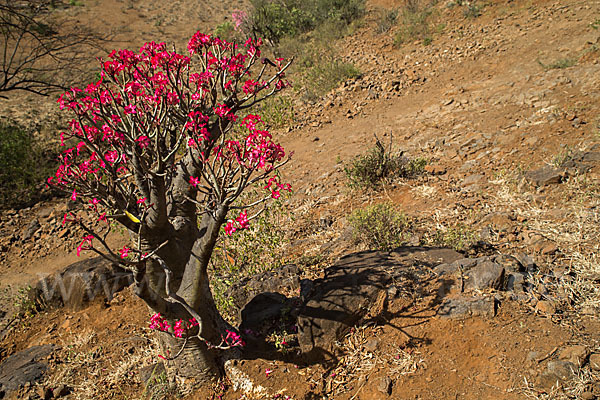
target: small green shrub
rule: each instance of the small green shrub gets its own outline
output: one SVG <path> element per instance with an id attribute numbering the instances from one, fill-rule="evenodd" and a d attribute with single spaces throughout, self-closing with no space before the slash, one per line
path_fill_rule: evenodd
<path id="1" fill-rule="evenodd" d="M 304 75 L 303 79 L 305 91 L 305 97 L 310 100 L 315 100 L 336 87 L 341 83 L 349 79 L 355 79 L 361 76 L 360 70 L 350 63 L 342 62 L 336 59 L 320 62 L 307 69 Z"/>
<path id="2" fill-rule="evenodd" d="M 401 154 L 393 154 L 391 148 L 391 143 L 387 149 L 377 138 L 376 145 L 365 154 L 355 157 L 349 164 L 344 167 L 349 187 L 359 189 L 378 189 L 381 184 L 389 181 L 394 178 L 403 177 L 411 177 L 423 173 L 427 160 L 423 158 L 419 158 L 411 160 Z"/>
<path id="3" fill-rule="evenodd" d="M 399 30 L 394 40 L 394 45 L 399 46 L 418 39 L 430 45 L 432 41 L 432 29 L 430 20 L 433 13 L 431 9 L 427 7 L 421 7 L 420 2 L 416 0 L 412 1 L 409 1 L 402 14 L 401 25 Z"/>
<path id="4" fill-rule="evenodd" d="M 40 188 L 52 171 L 51 155 L 38 142 L 33 139 L 31 134 L 16 126 L 3 123 L 0 123 L 0 208 L 28 206 L 40 198 Z"/>
<path id="5" fill-rule="evenodd" d="M 403 214 L 395 210 L 391 204 L 385 203 L 370 206 L 362 210 L 358 210 L 349 216 L 349 222 L 352 228 L 354 239 L 358 242 L 365 244 L 369 249 L 389 251 L 402 245 L 408 238 L 410 225 L 407 217 Z"/>
<path id="6" fill-rule="evenodd" d="M 467 4 L 463 12 L 464 16 L 467 18 L 476 18 L 482 15 L 482 7 L 476 3 L 474 1 L 473 3 Z"/>
<path id="7" fill-rule="evenodd" d="M 253 10 L 251 18 L 252 22 L 252 29 L 256 35 L 262 37 L 268 41 L 277 44 L 283 37 L 295 36 L 315 29 L 326 21 L 339 21 L 348 25 L 354 20 L 361 17 L 365 12 L 364 0 L 250 0 Z"/>
<path id="8" fill-rule="evenodd" d="M 567 145 L 562 151 L 554 156 L 551 163 L 554 167 L 559 168 L 563 166 L 569 161 L 573 160 L 574 155 L 574 151 L 571 147 Z"/>
<path id="9" fill-rule="evenodd" d="M 211 260 L 211 287 L 217 306 L 225 318 L 232 319 L 234 307 L 233 299 L 226 296 L 227 290 L 242 279 L 262 272 L 272 270 L 280 267 L 286 263 L 286 259 L 283 253 L 284 247 L 287 243 L 284 228 L 291 218 L 280 202 L 276 202 L 250 223 L 250 228 L 238 231 L 231 236 L 221 234 Z"/>
<path id="10" fill-rule="evenodd" d="M 228 21 L 225 21 L 215 27 L 214 34 L 221 39 L 230 42 L 236 41 L 236 34 L 235 29 L 232 23 Z"/>
<path id="11" fill-rule="evenodd" d="M 465 251 L 472 247 L 477 241 L 477 233 L 470 227 L 462 223 L 457 224 L 443 229 L 436 230 L 433 234 L 426 238 L 424 244 L 442 247 L 446 247 L 451 248 L 457 251 Z"/>
<path id="12" fill-rule="evenodd" d="M 381 9 L 379 12 L 376 31 L 381 34 L 386 33 L 395 25 L 398 17 L 398 10 L 396 9 L 391 10 Z"/>
<path id="13" fill-rule="evenodd" d="M 555 61 L 549 64 L 544 64 L 542 61 L 538 60 L 539 65 L 546 71 L 554 69 L 563 69 L 568 68 L 575 65 L 577 61 L 575 59 L 567 58 L 563 58 L 565 59 L 560 59 Z"/>
<path id="14" fill-rule="evenodd" d="M 282 128 L 293 124 L 295 118 L 292 98 L 280 96 L 278 97 L 271 97 L 258 105 L 256 113 L 260 115 L 268 128 Z"/>

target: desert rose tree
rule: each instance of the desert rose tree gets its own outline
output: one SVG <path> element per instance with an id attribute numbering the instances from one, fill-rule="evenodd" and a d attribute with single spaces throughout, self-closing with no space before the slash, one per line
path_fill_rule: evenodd
<path id="1" fill-rule="evenodd" d="M 280 181 L 277 171 L 288 160 L 282 148 L 263 127 L 261 117 L 248 113 L 249 108 L 288 86 L 284 73 L 289 64 L 280 59 L 273 61 L 260 57 L 260 41 L 249 39 L 244 45 L 235 45 L 198 32 L 188 41 L 189 56 L 168 50 L 164 43 L 147 43 L 137 52 L 127 50 L 113 51 L 101 64 L 100 79 L 83 89 L 73 88 L 58 99 L 59 106 L 74 115 L 67 132 L 61 133 L 61 144 L 73 144 L 62 153 L 60 166 L 48 184 L 69 193 L 72 200 L 83 204 L 79 211 L 66 212 L 63 223 L 78 224 L 86 233 L 76 251 L 92 250 L 132 271 L 134 275 L 135 292 L 153 311 L 149 326 L 159 331 L 170 371 L 184 378 L 211 380 L 221 375 L 224 352 L 242 344 L 240 337 L 223 319 L 216 308 L 209 284 L 208 264 L 220 232 L 229 235 L 246 228 L 267 201 L 290 187 Z M 119 249 L 111 248 L 106 239 L 113 228 L 120 225 L 128 232 L 131 244 Z M 248 187 L 260 187 L 260 196 L 244 204 L 241 196 Z"/>

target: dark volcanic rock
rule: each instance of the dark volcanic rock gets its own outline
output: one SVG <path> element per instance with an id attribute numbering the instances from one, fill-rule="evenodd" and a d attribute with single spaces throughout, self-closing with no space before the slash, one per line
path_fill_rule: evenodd
<path id="1" fill-rule="evenodd" d="M 279 292 L 299 294 L 300 288 L 300 271 L 296 265 L 285 265 L 278 269 L 261 273 L 245 279 L 235 284 L 227 291 L 226 295 L 232 299 L 235 306 L 240 310 L 244 309 L 248 303 L 258 295 L 262 293 L 275 293 Z M 242 320 L 241 311 L 238 317 L 238 322 Z M 248 309 L 248 318 L 251 313 Z M 258 315 L 257 318 L 262 318 Z"/>
<path id="2" fill-rule="evenodd" d="M 265 292 L 267 293 L 261 293 L 256 296 L 245 306 L 241 312 L 241 319 L 240 330 L 244 331 L 249 330 L 257 332 L 268 323 L 281 318 L 285 310 L 290 310 L 294 307 L 293 300 L 279 293 Z"/>
<path id="3" fill-rule="evenodd" d="M 446 299 L 442 304 L 438 310 L 438 315 L 444 318 L 456 318 L 458 319 L 479 316 L 489 318 L 494 317 L 495 313 L 495 302 L 493 298 L 489 297 L 481 297 L 462 296 L 454 298 Z"/>
<path id="4" fill-rule="evenodd" d="M 530 171 L 525 174 L 525 178 L 537 186 L 545 186 L 553 184 L 557 184 L 561 183 L 563 177 L 561 171 L 548 165 L 536 170 Z"/>
<path id="5" fill-rule="evenodd" d="M 61 272 L 40 280 L 35 288 L 36 294 L 42 303 L 52 306 L 63 306 L 74 309 L 80 309 L 84 307 L 91 301 L 98 299 L 110 301 L 116 293 L 128 286 L 134 281 L 131 273 L 101 257 L 97 257 L 73 263 Z"/>
<path id="6" fill-rule="evenodd" d="M 486 288 L 499 289 L 503 287 L 505 271 L 503 266 L 491 261 L 485 261 L 479 263 L 467 272 L 467 278 L 466 287 L 480 290 Z"/>
<path id="7" fill-rule="evenodd" d="M 9 397 L 21 388 L 27 383 L 32 384 L 39 382 L 43 377 L 43 375 L 47 368 L 47 364 L 44 360 L 55 350 L 56 346 L 50 345 L 34 346 L 22 351 L 15 353 L 3 361 L 0 365 L 0 398 Z"/>
<path id="8" fill-rule="evenodd" d="M 446 249 L 429 249 L 417 247 L 404 247 L 390 253 L 377 251 L 355 253 L 342 258 L 334 265 L 326 269 L 324 278 L 313 281 L 311 290 L 306 295 L 307 300 L 298 317 L 299 345 L 306 358 L 312 361 L 322 361 L 334 358 L 334 342 L 342 337 L 349 329 L 365 317 L 376 318 L 384 311 L 387 298 L 390 292 L 392 282 L 405 286 L 418 284 L 421 275 L 427 268 L 445 262 L 450 263 L 463 257 L 459 253 Z"/>

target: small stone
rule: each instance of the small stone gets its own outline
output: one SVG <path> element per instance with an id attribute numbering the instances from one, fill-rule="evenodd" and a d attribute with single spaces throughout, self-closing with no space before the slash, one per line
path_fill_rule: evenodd
<path id="1" fill-rule="evenodd" d="M 49 387 L 39 386 L 36 390 L 36 392 L 40 399 L 47 400 L 51 399 L 52 397 L 52 392 L 50 388 Z"/>
<path id="2" fill-rule="evenodd" d="M 539 358 L 540 352 L 536 351 L 529 351 L 527 355 L 527 360 L 530 361 L 535 361 Z"/>
<path id="3" fill-rule="evenodd" d="M 392 391 L 392 379 L 387 376 L 381 378 L 379 382 L 377 387 L 379 392 L 389 395 L 391 395 Z"/>
<path id="4" fill-rule="evenodd" d="M 567 380 L 573 377 L 575 373 L 576 368 L 574 364 L 568 361 L 549 361 L 547 367 L 547 372 L 553 374 L 554 374 L 562 380 Z"/>
<path id="5" fill-rule="evenodd" d="M 515 257 L 521 264 L 525 270 L 531 270 L 535 267 L 535 263 L 534 259 L 530 256 L 524 253 L 517 253 Z"/>
<path id="6" fill-rule="evenodd" d="M 558 250 L 558 248 L 556 244 L 552 242 L 549 241 L 545 243 L 545 244 L 540 251 L 541 254 L 544 255 L 551 255 L 555 254 Z"/>
<path id="7" fill-rule="evenodd" d="M 535 307 L 536 309 L 537 310 L 545 314 L 550 315 L 554 314 L 556 313 L 556 309 L 553 303 L 549 301 L 545 300 L 540 300 L 542 301 L 538 301 Z"/>
<path id="8" fill-rule="evenodd" d="M 562 175 L 560 171 L 550 166 L 546 166 L 537 170 L 530 171 L 525 174 L 525 178 L 529 181 L 533 183 L 537 186 L 544 186 L 561 183 L 562 179 Z"/>
<path id="9" fill-rule="evenodd" d="M 579 367 L 583 366 L 584 363 L 589 353 L 589 351 L 585 346 L 581 345 L 575 345 L 573 346 L 569 346 L 562 349 L 559 355 L 559 359 L 569 361 L 575 365 Z"/>
<path id="10" fill-rule="evenodd" d="M 483 289 L 488 288 L 499 289 L 503 287 L 505 272 L 504 267 L 491 261 L 485 261 L 480 263 L 479 263 L 467 273 L 468 280 L 466 286 L 475 289 Z"/>
<path id="11" fill-rule="evenodd" d="M 594 353 L 590 355 L 589 360 L 590 368 L 595 371 L 600 371 L 600 353 Z"/>
<path id="12" fill-rule="evenodd" d="M 374 352 L 377 348 L 379 344 L 379 340 L 377 339 L 371 339 L 365 343 L 365 349 L 369 351 Z"/>
<path id="13" fill-rule="evenodd" d="M 472 174 L 474 175 L 467 176 L 467 177 L 463 179 L 462 186 L 468 186 L 477 183 L 481 181 L 485 178 L 484 175 L 478 174 Z"/>
<path id="14" fill-rule="evenodd" d="M 426 172 L 432 175 L 442 175 L 446 173 L 446 168 L 440 165 L 434 164 L 429 164 L 424 167 L 424 168 Z"/>
<path id="15" fill-rule="evenodd" d="M 581 399 L 584 400 L 594 400 L 596 397 L 593 393 L 589 391 L 586 391 L 581 394 Z"/>
<path id="16" fill-rule="evenodd" d="M 53 391 L 53 398 L 56 399 L 63 397 L 69 394 L 70 393 L 70 389 L 65 385 L 63 384 L 59 384 Z"/>
<path id="17" fill-rule="evenodd" d="M 478 316 L 482 317 L 491 318 L 495 316 L 495 302 L 493 298 L 485 297 L 467 297 L 464 296 L 460 297 L 447 299 L 443 302 L 438 310 L 438 315 L 443 318 L 457 319 L 461 319 Z"/>

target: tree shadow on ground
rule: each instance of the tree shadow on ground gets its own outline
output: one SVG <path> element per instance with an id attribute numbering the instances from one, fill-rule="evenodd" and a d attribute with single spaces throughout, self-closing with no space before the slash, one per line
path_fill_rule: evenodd
<path id="1" fill-rule="evenodd" d="M 399 248 L 391 252 L 367 251 L 349 254 L 324 271 L 324 278 L 300 281 L 300 297 L 288 297 L 272 292 L 259 293 L 246 306 L 242 312 L 241 330 L 248 344 L 242 357 L 246 359 L 258 359 L 279 360 L 305 366 L 317 364 L 336 365 L 340 354 L 336 354 L 334 342 L 341 339 L 356 325 L 374 324 L 390 326 L 408 336 L 407 347 L 430 341 L 427 337 L 415 337 L 406 330 L 413 326 L 425 323 L 436 314 L 436 309 L 447 293 L 443 288 L 455 283 L 449 280 L 440 281 L 432 271 L 433 267 L 445 262 L 452 262 L 465 256 L 448 249 L 410 246 Z M 398 299 L 403 301 L 401 306 L 392 308 L 389 304 L 396 304 Z M 430 299 L 427 303 L 420 303 L 416 300 L 426 297 Z M 404 322 L 398 326 L 397 321 Z"/>

